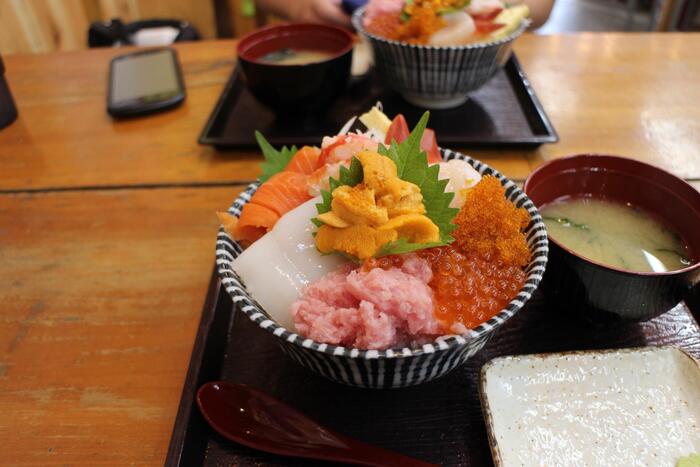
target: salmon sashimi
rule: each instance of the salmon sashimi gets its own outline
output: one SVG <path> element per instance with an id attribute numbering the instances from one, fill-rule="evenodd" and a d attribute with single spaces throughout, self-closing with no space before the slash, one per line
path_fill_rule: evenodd
<path id="1" fill-rule="evenodd" d="M 227 212 L 223 212 L 217 211 L 216 214 L 224 230 L 228 234 L 233 237 L 237 226 L 239 221 L 237 217 Z"/>
<path id="2" fill-rule="evenodd" d="M 302 174 L 309 175 L 315 171 L 318 167 L 319 157 L 321 152 L 318 148 L 307 146 L 305 146 L 297 151 L 285 168 L 284 171 L 288 171 L 297 172 Z"/>
<path id="3" fill-rule="evenodd" d="M 307 188 L 307 175 L 293 171 L 283 171 L 274 175 L 260 186 L 243 208 L 237 223 L 224 225 L 227 232 L 236 240 L 249 245 L 271 230 L 282 215 L 295 208 L 311 198 Z M 222 222 L 228 219 L 222 219 L 220 215 Z"/>
<path id="4" fill-rule="evenodd" d="M 264 206 L 272 210 L 281 216 L 311 198 L 308 193 L 307 182 L 307 176 L 298 172 L 285 171 L 277 173 L 260 186 L 249 202 Z"/>
<path id="5" fill-rule="evenodd" d="M 229 232 L 236 240 L 248 245 L 256 241 L 271 229 L 279 219 L 280 215 L 276 212 L 266 207 L 256 203 L 249 202 L 244 207 L 233 232 Z"/>

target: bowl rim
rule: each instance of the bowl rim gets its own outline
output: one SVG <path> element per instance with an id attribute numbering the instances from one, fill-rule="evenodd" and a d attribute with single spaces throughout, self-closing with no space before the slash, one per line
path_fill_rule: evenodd
<path id="1" fill-rule="evenodd" d="M 500 39 L 489 41 L 457 45 L 437 45 L 415 44 L 408 43 L 386 38 L 367 32 L 362 22 L 366 6 L 363 6 L 355 11 L 351 18 L 352 24 L 359 33 L 373 40 L 398 46 L 407 47 L 414 49 L 440 51 L 470 50 L 481 49 L 494 46 L 499 46 L 511 42 L 521 35 L 531 23 L 530 18 L 525 18 L 515 30 L 505 37 Z"/>
<path id="2" fill-rule="evenodd" d="M 527 194 L 528 190 L 531 186 L 533 177 L 537 176 L 540 172 L 551 166 L 560 164 L 577 159 L 584 159 L 597 158 L 622 161 L 626 163 L 639 165 L 657 171 L 674 178 L 686 185 L 689 189 L 695 190 L 687 181 L 655 165 L 651 164 L 627 157 L 608 154 L 596 153 L 581 153 L 577 154 L 560 157 L 545 162 L 536 167 L 528 176 L 523 184 L 523 191 Z M 700 268 L 700 259 L 693 257 L 693 263 L 686 267 L 667 271 L 657 272 L 636 271 L 618 268 L 584 256 L 568 247 L 552 236 L 548 234 L 548 240 L 555 245 L 576 258 L 584 262 L 606 270 L 625 275 L 644 277 L 668 277 L 682 275 Z M 591 167 L 583 166 L 572 170 L 586 170 L 590 171 Z"/>
<path id="3" fill-rule="evenodd" d="M 267 313 L 247 291 L 243 282 L 233 270 L 232 263 L 235 257 L 242 252 L 242 248 L 220 226 L 216 243 L 216 266 L 222 285 L 231 297 L 234 305 L 240 305 L 240 310 L 259 326 L 286 343 L 290 343 L 302 350 L 310 350 L 335 357 L 358 358 L 366 360 L 377 359 L 381 360 L 407 358 L 441 352 L 475 342 L 488 339 L 492 333 L 518 312 L 532 296 L 543 278 L 546 267 L 549 248 L 546 227 L 535 205 L 515 183 L 487 164 L 456 151 L 440 148 L 443 161 L 458 159 L 464 160 L 483 176 L 492 175 L 496 177 L 504 188 L 507 197 L 519 207 L 527 210 L 530 220 L 527 229 L 527 240 L 531 258 L 525 269 L 527 276 L 521 288 L 508 304 L 492 317 L 467 333 L 462 335 L 451 334 L 439 336 L 430 342 L 414 348 L 406 347 L 380 350 L 372 349 L 362 349 L 318 342 L 287 329 L 276 322 Z M 240 193 L 227 212 L 237 217 L 240 211 L 260 185 L 258 179 Z"/>
<path id="4" fill-rule="evenodd" d="M 286 23 L 272 24 L 256 29 L 244 35 L 237 41 L 236 48 L 236 57 L 240 60 L 262 66 L 291 68 L 294 67 L 307 67 L 320 64 L 327 63 L 344 55 L 353 50 L 355 43 L 355 39 L 349 31 L 339 26 L 328 24 L 305 22 L 284 22 Z M 245 56 L 245 52 L 241 52 L 241 45 L 253 39 L 255 36 L 264 34 L 274 30 L 288 30 L 293 28 L 302 28 L 323 29 L 337 33 L 348 40 L 348 44 L 325 59 L 303 64 L 294 64 L 284 65 L 268 63 L 258 59 L 254 59 Z"/>

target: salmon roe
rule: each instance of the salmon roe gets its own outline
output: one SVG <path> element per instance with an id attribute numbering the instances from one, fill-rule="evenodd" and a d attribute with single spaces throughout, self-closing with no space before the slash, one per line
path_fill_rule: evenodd
<path id="1" fill-rule="evenodd" d="M 395 12 L 387 12 L 385 13 L 377 14 L 366 27 L 367 31 L 372 34 L 389 39 L 398 39 L 398 30 L 400 29 L 401 25 L 399 14 Z"/>
<path id="2" fill-rule="evenodd" d="M 420 250 L 415 254 L 428 261 L 434 276 L 429 284 L 433 292 L 435 306 L 434 313 L 436 318 L 442 325 L 444 333 L 453 333 L 465 332 L 461 325 L 471 329 L 490 319 L 506 306 L 522 286 L 526 278 L 523 268 L 529 262 L 530 254 L 523 230 L 530 220 L 526 210 L 517 207 L 505 197 L 505 190 L 496 177 L 486 176 L 467 193 L 466 201 L 454 221 L 457 226 L 453 233 L 455 240 L 451 245 Z M 364 268 L 380 267 L 386 269 L 402 266 L 407 255 L 397 255 L 368 260 Z"/>
<path id="3" fill-rule="evenodd" d="M 443 328 L 443 333 L 458 332 L 452 325 L 461 324 L 472 329 L 494 316 L 515 296 L 524 283 L 525 273 L 519 266 L 506 264 L 501 260 L 494 261 L 473 255 L 467 256 L 449 244 L 448 246 L 419 250 L 416 254 L 429 262 L 434 275 L 429 285 L 434 293 L 435 309 L 435 316 Z M 407 255 L 397 255 L 368 260 L 363 267 L 369 269 L 377 267 L 387 270 L 393 267 L 400 268 Z"/>
<path id="4" fill-rule="evenodd" d="M 502 260 L 493 261 L 473 255 L 467 256 L 450 245 L 421 251 L 417 254 L 430 262 L 433 272 L 433 279 L 429 284 L 435 295 L 435 316 L 447 332 L 455 324 L 459 323 L 471 329 L 488 320 L 500 311 L 517 293 L 524 283 L 525 273 L 519 266 L 505 264 Z"/>

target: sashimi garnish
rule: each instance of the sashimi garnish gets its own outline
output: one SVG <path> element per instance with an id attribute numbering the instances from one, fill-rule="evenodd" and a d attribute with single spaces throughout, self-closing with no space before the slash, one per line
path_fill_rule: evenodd
<path id="1" fill-rule="evenodd" d="M 284 170 L 297 152 L 297 148 L 293 146 L 290 148 L 284 146 L 278 151 L 269 143 L 259 131 L 255 131 L 255 137 L 266 161 L 261 164 L 262 174 L 259 178 L 260 182 L 264 182 L 274 175 Z"/>
<path id="2" fill-rule="evenodd" d="M 430 114 L 426 112 L 409 136 L 400 143 L 392 142 L 389 147 L 379 146 L 378 154 L 389 158 L 396 166 L 398 178 L 418 187 L 425 210 L 425 214 L 439 229 L 439 235 L 430 239 L 438 241 L 410 241 L 401 235 L 395 240 L 390 240 L 382 245 L 375 257 L 402 253 L 449 244 L 454 239 L 449 235 L 454 228 L 452 221 L 458 210 L 449 206 L 455 194 L 444 191 L 448 180 L 438 180 L 439 169 L 437 165 L 429 166 L 426 154 L 421 148 L 421 140 Z M 313 220 L 317 227 L 332 220 L 336 221 L 335 228 L 341 229 L 352 228 L 349 226 L 343 227 L 336 217 L 326 214 L 332 212 L 334 192 L 340 187 L 345 186 L 355 187 L 364 180 L 362 163 L 354 156 L 349 167 L 341 167 L 338 179 L 331 178 L 328 191 L 322 191 L 323 202 L 317 205 L 319 216 Z M 374 235 L 372 242 L 385 242 L 387 237 Z M 368 228 L 351 227 L 356 231 L 368 232 Z M 379 230 L 385 230 L 386 225 L 378 226 Z M 342 235 L 347 236 L 345 231 L 337 231 Z M 351 254 L 348 250 L 340 253 Z M 329 237 L 324 234 L 324 240 Z"/>

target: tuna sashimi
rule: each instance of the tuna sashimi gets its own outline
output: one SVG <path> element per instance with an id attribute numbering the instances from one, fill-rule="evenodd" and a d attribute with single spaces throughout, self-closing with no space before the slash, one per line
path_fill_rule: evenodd
<path id="1" fill-rule="evenodd" d="M 317 148 L 308 146 L 304 146 L 295 154 L 287 165 L 284 170 L 287 171 L 302 173 L 302 174 L 309 175 L 315 171 L 318 167 L 319 157 L 321 151 Z"/>
<path id="2" fill-rule="evenodd" d="M 388 145 L 395 141 L 399 144 L 409 137 L 410 131 L 407 122 L 402 114 L 397 114 L 386 133 L 384 144 Z M 426 152 L 428 163 L 432 164 L 437 163 L 442 161 L 434 130 L 426 128 L 422 136 L 420 144 L 422 150 Z"/>
<path id="3" fill-rule="evenodd" d="M 290 309 L 297 330 L 303 335 L 319 342 L 352 346 L 365 349 L 382 349 L 430 339 L 440 333 L 440 326 L 433 313 L 433 293 L 428 284 L 432 278 L 432 270 L 426 260 L 413 255 L 399 268 L 393 267 L 389 269 L 375 268 L 368 271 L 345 266 L 319 279 L 307 287 L 301 297 L 293 303 Z"/>

